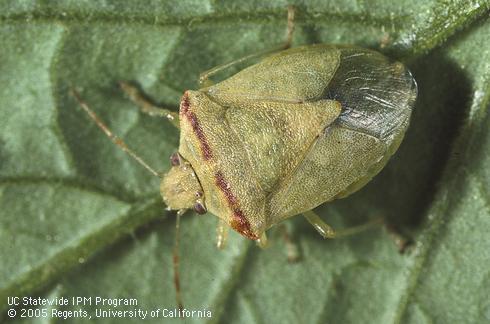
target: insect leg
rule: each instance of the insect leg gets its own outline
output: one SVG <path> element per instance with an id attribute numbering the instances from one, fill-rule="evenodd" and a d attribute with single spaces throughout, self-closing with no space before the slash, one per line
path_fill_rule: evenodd
<path id="1" fill-rule="evenodd" d="M 126 82 L 121 81 L 119 84 L 121 88 L 128 96 L 141 110 L 143 112 L 151 116 L 156 116 L 163 117 L 169 120 L 175 127 L 179 128 L 179 118 L 178 113 L 165 108 L 156 106 L 156 105 L 149 101 L 141 91 L 132 85 Z"/>
<path id="2" fill-rule="evenodd" d="M 385 227 L 388 233 L 389 234 L 396 245 L 398 249 L 398 250 L 401 254 L 405 252 L 406 251 L 408 247 L 410 247 L 413 242 L 410 238 L 408 238 L 402 233 L 401 233 L 397 227 L 391 224 L 385 222 Z"/>
<path id="3" fill-rule="evenodd" d="M 333 228 L 322 220 L 317 214 L 310 210 L 310 211 L 303 212 L 304 217 L 308 220 L 313 227 L 325 238 L 333 238 L 337 237 L 337 234 Z"/>
<path id="4" fill-rule="evenodd" d="M 384 224 L 383 218 L 379 217 L 371 220 L 363 224 L 355 226 L 350 227 L 345 229 L 337 230 L 336 233 L 336 238 L 344 237 L 353 235 L 358 234 L 365 231 Z"/>
<path id="5" fill-rule="evenodd" d="M 367 223 L 340 230 L 335 230 L 329 225 L 324 222 L 317 214 L 312 211 L 308 211 L 303 213 L 303 214 L 307 219 L 324 238 L 337 238 L 349 236 L 360 233 L 364 231 L 384 224 L 384 220 L 380 217 L 369 221 Z"/>
<path id="6" fill-rule="evenodd" d="M 294 263 L 298 261 L 299 261 L 300 257 L 298 246 L 291 239 L 287 225 L 283 223 L 283 224 L 279 225 L 282 232 L 285 245 L 286 249 L 287 257 L 289 263 Z"/>
<path id="7" fill-rule="evenodd" d="M 81 107 L 89 116 L 102 131 L 108 136 L 111 141 L 126 153 L 139 163 L 151 173 L 156 176 L 160 178 L 160 174 L 151 167 L 139 156 L 135 152 L 129 148 L 125 142 L 111 131 L 108 126 L 104 124 L 94 111 L 84 102 L 79 94 L 75 89 L 71 89 L 70 93 L 78 102 Z"/>
<path id="8" fill-rule="evenodd" d="M 267 50 L 261 51 L 257 53 L 251 54 L 243 57 L 224 64 L 219 65 L 200 74 L 199 79 L 199 83 L 201 87 L 204 87 L 212 85 L 212 83 L 209 79 L 212 75 L 236 65 L 252 59 L 257 58 L 276 52 L 289 48 L 291 45 L 294 29 L 294 15 L 295 11 L 294 7 L 290 5 L 288 8 L 288 14 L 287 27 L 286 40 L 283 44 Z"/>
<path id="9" fill-rule="evenodd" d="M 293 5 L 289 5 L 288 8 L 287 28 L 286 41 L 284 45 L 283 46 L 284 49 L 290 48 L 291 46 L 294 29 L 295 25 L 294 26 L 295 9 Z"/>
<path id="10" fill-rule="evenodd" d="M 228 226 L 224 220 L 219 219 L 217 227 L 217 229 L 216 244 L 218 249 L 222 249 L 225 247 L 228 235 L 229 226 Z"/>
<path id="11" fill-rule="evenodd" d="M 214 83 L 208 78 L 219 72 L 246 61 L 279 51 L 283 49 L 283 46 L 275 47 L 275 48 L 248 55 L 230 62 L 216 66 L 206 71 L 201 73 L 199 77 L 199 83 L 201 88 L 210 86 Z"/>
<path id="12" fill-rule="evenodd" d="M 260 237 L 258 241 L 257 239 L 257 245 L 262 249 L 268 247 L 268 241 L 267 237 L 266 232 L 263 232 Z"/>

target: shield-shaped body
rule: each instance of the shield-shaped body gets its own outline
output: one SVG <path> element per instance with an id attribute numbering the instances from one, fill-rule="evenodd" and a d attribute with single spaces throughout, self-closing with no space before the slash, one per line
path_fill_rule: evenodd
<path id="1" fill-rule="evenodd" d="M 302 213 L 328 201 L 345 196 L 359 189 L 381 170 L 398 147 L 408 126 L 412 108 L 416 97 L 416 82 L 402 63 L 392 61 L 376 51 L 349 46 L 313 45 L 283 51 L 269 56 L 220 83 L 195 91 L 187 91 L 182 98 L 180 109 L 180 122 L 181 132 L 179 153 L 191 165 L 203 192 L 202 199 L 207 209 L 249 239 L 258 239 L 264 231 L 286 218 Z"/>

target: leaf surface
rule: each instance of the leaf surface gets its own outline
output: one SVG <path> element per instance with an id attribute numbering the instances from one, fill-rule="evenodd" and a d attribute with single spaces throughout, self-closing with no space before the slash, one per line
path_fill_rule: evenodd
<path id="1" fill-rule="evenodd" d="M 0 5 L 0 249 L 0 308 L 7 320 L 8 296 L 93 297 L 94 303 L 56 307 L 61 310 L 85 310 L 94 316 L 96 309 L 130 310 L 136 307 L 94 305 L 95 297 L 137 298 L 139 310 L 173 309 L 175 305 L 172 265 L 175 217 L 165 210 L 158 193 L 159 182 L 112 144 L 80 109 L 68 90 L 74 87 L 107 124 L 153 167 L 163 171 L 169 168 L 168 156 L 177 149 L 179 133 L 167 122 L 141 114 L 117 87 L 118 80 L 135 82 L 157 102 L 176 111 L 183 90 L 198 88 L 198 73 L 243 56 L 277 46 L 285 36 L 287 1 L 151 1 L 142 2 L 120 1 L 3 1 Z M 364 189 L 347 198 L 316 209 L 335 228 L 349 227 L 381 215 L 413 237 L 416 243 L 407 254 L 399 254 L 387 231 L 380 228 L 335 241 L 324 241 L 300 216 L 285 222 L 291 239 L 299 248 L 301 262 L 287 264 L 282 226 L 270 231 L 271 246 L 263 251 L 233 232 L 224 252 L 214 248 L 216 218 L 187 214 L 181 221 L 181 280 L 186 309 L 210 310 L 213 317 L 187 319 L 192 322 L 295 323 L 478 323 L 490 321 L 490 237 L 487 233 L 490 226 L 490 116 L 490 3 L 486 1 L 296 1 L 296 28 L 292 44 L 329 43 L 355 44 L 379 50 L 408 64 L 419 85 L 419 95 L 410 127 L 401 148 L 385 169 Z M 135 322 L 134 317 L 97 319 L 105 323 Z M 62 318 L 37 319 L 28 322 L 62 322 Z M 162 318 L 147 318 L 145 322 L 160 322 Z M 220 78 L 237 71 L 232 68 Z"/>

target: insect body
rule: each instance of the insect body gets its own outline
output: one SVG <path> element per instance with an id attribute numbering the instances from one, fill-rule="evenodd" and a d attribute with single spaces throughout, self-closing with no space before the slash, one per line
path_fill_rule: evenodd
<path id="1" fill-rule="evenodd" d="M 192 208 L 201 213 L 209 211 L 242 235 L 253 240 L 259 240 L 267 229 L 289 217 L 306 212 L 325 202 L 346 196 L 358 190 L 382 169 L 401 142 L 408 125 L 417 90 L 415 81 L 403 64 L 394 62 L 377 52 L 352 46 L 312 45 L 282 51 L 269 56 L 220 83 L 194 91 L 186 91 L 181 99 L 179 116 L 181 131 L 179 153 L 172 157 L 173 168 L 161 179 L 161 195 L 169 208 L 179 210 Z"/>
<path id="2" fill-rule="evenodd" d="M 160 192 L 169 209 L 178 210 L 176 225 L 178 230 L 180 217 L 184 210 L 192 209 L 201 214 L 209 211 L 220 219 L 218 230 L 218 246 L 223 246 L 226 236 L 226 228 L 232 228 L 244 236 L 265 245 L 265 231 L 288 217 L 301 214 L 326 238 L 336 237 L 335 231 L 310 210 L 323 203 L 346 196 L 358 190 L 382 169 L 401 142 L 408 125 L 417 90 L 416 82 L 402 63 L 394 62 L 377 52 L 352 46 L 312 45 L 277 52 L 221 82 L 195 91 L 185 91 L 181 101 L 179 114 L 154 106 L 140 95 L 137 89 L 125 83 L 121 83 L 123 90 L 147 113 L 168 118 L 181 130 L 179 151 L 171 156 L 171 169 L 162 176 L 137 155 L 103 123 L 74 90 L 72 92 L 81 106 L 110 139 L 153 174 L 161 177 Z M 176 233 L 174 252 L 174 278 L 178 307 L 183 308 L 180 292 L 178 245 L 179 239 Z"/>

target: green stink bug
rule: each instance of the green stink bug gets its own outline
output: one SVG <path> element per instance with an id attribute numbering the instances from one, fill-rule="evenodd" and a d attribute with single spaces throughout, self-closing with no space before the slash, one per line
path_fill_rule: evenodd
<path id="1" fill-rule="evenodd" d="M 171 112 L 143 104 L 143 109 L 150 113 L 167 117 L 180 126 L 181 132 L 179 152 L 171 157 L 173 167 L 162 178 L 160 189 L 164 201 L 170 210 L 183 210 L 192 209 L 201 214 L 209 211 L 230 227 L 249 239 L 258 240 L 264 237 L 266 230 L 292 215 L 304 214 L 326 238 L 334 235 L 333 230 L 309 213 L 305 213 L 325 202 L 344 197 L 358 190 L 382 169 L 401 142 L 406 131 L 417 92 L 416 82 L 403 64 L 390 60 L 378 52 L 353 46 L 311 45 L 286 50 L 272 55 L 217 84 L 194 91 L 186 91 L 181 100 L 179 117 Z M 109 131 L 82 101 L 83 106 L 107 134 L 155 175 L 160 176 Z M 129 85 L 123 83 L 123 88 L 137 101 L 142 101 Z"/>
<path id="2" fill-rule="evenodd" d="M 248 238 L 265 245 L 267 230 L 287 218 L 301 214 L 325 237 L 335 237 L 335 231 L 310 210 L 323 203 L 344 197 L 360 189 L 385 166 L 400 144 L 406 131 L 417 92 L 416 82 L 403 64 L 391 60 L 375 51 L 353 46 L 325 45 L 310 45 L 276 52 L 221 82 L 192 91 L 186 91 L 181 99 L 179 114 L 154 106 L 143 98 L 134 87 L 122 82 L 122 87 L 144 112 L 168 118 L 181 132 L 178 152 L 171 156 L 172 168 L 163 176 L 149 166 L 110 131 L 87 105 L 74 93 L 82 107 L 112 140 L 156 176 L 161 177 L 160 192 L 168 209 L 178 210 L 178 217 L 186 210 L 192 209 L 201 214 L 210 212 L 219 218 L 218 233 L 218 245 L 223 246 L 227 229 L 231 228 Z M 176 287 L 178 287 L 178 261 L 175 262 Z"/>
<path id="3" fill-rule="evenodd" d="M 161 186 L 162 197 L 169 208 L 178 210 L 196 207 L 197 211 L 206 209 L 244 236 L 256 240 L 262 237 L 266 230 L 289 217 L 306 212 L 327 201 L 346 196 L 359 189 L 381 170 L 398 147 L 407 128 L 416 94 L 416 84 L 409 71 L 400 63 L 391 61 L 377 52 L 352 46 L 312 45 L 287 50 L 271 55 L 260 62 L 215 85 L 194 91 L 186 91 L 180 105 L 180 124 L 181 132 L 179 152 L 180 161 L 164 176 Z"/>

